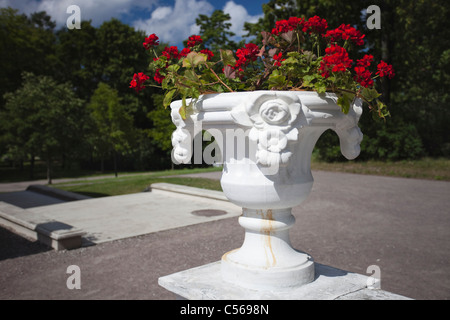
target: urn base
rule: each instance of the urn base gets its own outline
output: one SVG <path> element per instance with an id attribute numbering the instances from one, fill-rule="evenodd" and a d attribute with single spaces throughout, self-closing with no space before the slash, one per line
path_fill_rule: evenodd
<path id="1" fill-rule="evenodd" d="M 314 281 L 315 273 L 314 263 L 311 257 L 306 254 L 298 252 L 299 258 L 305 262 L 298 265 L 290 267 L 260 267 L 250 266 L 238 263 L 232 260 L 232 254 L 238 250 L 238 248 L 223 255 L 221 262 L 221 274 L 224 281 L 244 288 L 258 290 L 264 290 L 288 288 L 293 288 L 301 286 Z"/>

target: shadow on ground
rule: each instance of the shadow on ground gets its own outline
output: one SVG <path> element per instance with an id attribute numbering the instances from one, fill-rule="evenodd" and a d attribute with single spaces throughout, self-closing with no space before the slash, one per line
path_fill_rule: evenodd
<path id="1" fill-rule="evenodd" d="M 13 233 L 6 228 L 0 227 L 0 242 L 1 246 L 0 255 L 0 261 L 13 258 L 36 254 L 52 250 L 51 248 L 43 244 L 38 241 L 33 241 L 17 235 Z"/>

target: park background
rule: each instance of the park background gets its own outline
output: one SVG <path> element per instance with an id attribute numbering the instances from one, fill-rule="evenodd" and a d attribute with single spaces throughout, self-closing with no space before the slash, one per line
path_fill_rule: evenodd
<path id="1" fill-rule="evenodd" d="M 81 29 L 68 29 L 64 22 L 70 16 L 64 11 L 53 17 L 49 11 L 23 12 L 8 6 L 12 1 L 0 1 L 0 181 L 10 181 L 68 177 L 108 172 L 133 172 L 169 170 L 175 168 L 194 168 L 194 165 L 174 166 L 171 160 L 171 134 L 175 128 L 170 119 L 170 111 L 162 107 L 162 92 L 156 88 L 148 87 L 138 94 L 128 86 L 134 74 L 146 70 L 151 58 L 142 45 L 144 38 L 153 32 L 142 25 L 141 31 L 133 21 L 113 17 L 98 24 L 89 19 L 85 7 L 81 6 Z M 238 35 L 232 24 L 232 16 L 223 9 L 236 2 L 222 2 L 222 10 L 211 6 L 203 13 L 196 4 L 207 5 L 207 1 L 188 0 L 185 5 L 192 5 L 189 14 L 195 21 L 195 33 L 202 36 L 205 45 L 216 53 L 219 47 L 235 50 L 250 42 L 258 43 L 260 31 L 273 29 L 275 21 L 293 16 L 308 17 L 316 15 L 326 19 L 330 28 L 336 28 L 342 23 L 354 25 L 366 35 L 363 51 L 394 66 L 396 77 L 379 87 L 392 115 L 384 122 L 374 122 L 366 108 L 359 124 L 364 135 L 360 157 L 348 164 L 340 154 L 336 135 L 329 131 L 321 137 L 314 151 L 313 168 L 449 180 L 450 141 L 449 137 L 450 37 L 450 3 L 446 0 L 396 1 L 282 0 L 260 1 L 261 14 L 252 16 L 253 20 L 244 24 L 244 28 Z M 378 5 L 381 10 L 381 29 L 367 29 L 364 11 L 370 5 Z M 181 51 L 183 44 L 170 32 L 153 23 L 148 25 L 161 33 L 161 42 L 156 52 L 161 53 L 165 46 L 177 45 Z M 152 16 L 158 11 L 167 16 L 168 9 L 181 8 L 181 0 L 158 8 L 153 0 Z M 164 26 L 177 25 L 173 20 Z"/>

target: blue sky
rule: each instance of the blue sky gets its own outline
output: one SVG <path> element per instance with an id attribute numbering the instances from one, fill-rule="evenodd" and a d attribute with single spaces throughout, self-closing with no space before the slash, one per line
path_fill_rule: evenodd
<path id="1" fill-rule="evenodd" d="M 242 29 L 244 22 L 256 22 L 262 15 L 262 4 L 269 0 L 227 0 L 223 1 L 215 0 L 0 0 L 0 7 L 10 6 L 17 9 L 21 12 L 28 14 L 38 11 L 46 11 L 56 22 L 59 27 L 64 27 L 67 19 L 70 15 L 66 12 L 69 5 L 78 5 L 80 8 L 82 21 L 91 19 L 94 26 L 98 26 L 103 22 L 115 17 L 135 28 L 143 30 L 147 33 L 156 33 L 162 41 L 175 45 L 179 44 L 190 35 L 198 33 L 198 28 L 195 23 L 195 19 L 201 14 L 210 15 L 214 10 L 219 9 L 230 14 L 232 26 L 231 30 L 237 35 L 236 40 L 243 34 Z"/>

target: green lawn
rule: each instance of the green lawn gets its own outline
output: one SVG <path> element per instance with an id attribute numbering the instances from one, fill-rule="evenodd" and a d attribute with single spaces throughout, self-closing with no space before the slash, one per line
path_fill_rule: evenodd
<path id="1" fill-rule="evenodd" d="M 118 178 L 114 178 L 111 174 L 105 175 L 83 173 L 78 176 L 77 180 L 65 183 L 54 183 L 53 187 L 94 197 L 99 197 L 134 193 L 141 192 L 153 183 L 162 182 L 185 185 L 201 188 L 216 190 L 221 190 L 220 181 L 202 178 L 182 177 L 183 174 L 216 171 L 220 171 L 221 168 L 212 168 L 186 169 L 170 170 L 153 172 L 131 173 L 119 173 Z M 450 159 L 434 159 L 426 158 L 421 160 L 392 162 L 370 161 L 353 161 L 329 163 L 319 161 L 313 159 L 311 167 L 315 170 L 389 176 L 423 179 L 450 181 Z M 7 175 L 3 176 L 0 182 L 17 181 L 11 168 L 10 170 Z M 75 177 L 76 175 L 70 174 L 62 177 Z M 3 167 L 3 173 L 8 170 Z"/>
<path id="2" fill-rule="evenodd" d="M 221 191 L 220 181 L 203 178 L 180 177 L 179 174 L 218 171 L 221 168 L 208 168 L 206 169 L 176 170 L 170 171 L 163 171 L 139 174 L 121 175 L 117 178 L 110 177 L 101 179 L 89 180 L 89 179 L 73 182 L 53 184 L 52 187 L 73 192 L 82 194 L 93 197 L 109 196 L 142 192 L 152 184 L 161 182 L 184 185 L 207 189 L 217 190 Z"/>
<path id="3" fill-rule="evenodd" d="M 420 160 L 409 160 L 392 162 L 374 161 L 351 161 L 331 163 L 316 161 L 312 161 L 312 170 L 317 170 L 352 173 L 376 175 L 401 177 L 406 178 L 410 178 L 434 180 L 441 180 L 450 181 L 450 159 L 441 158 L 437 159 L 425 158 Z"/>

